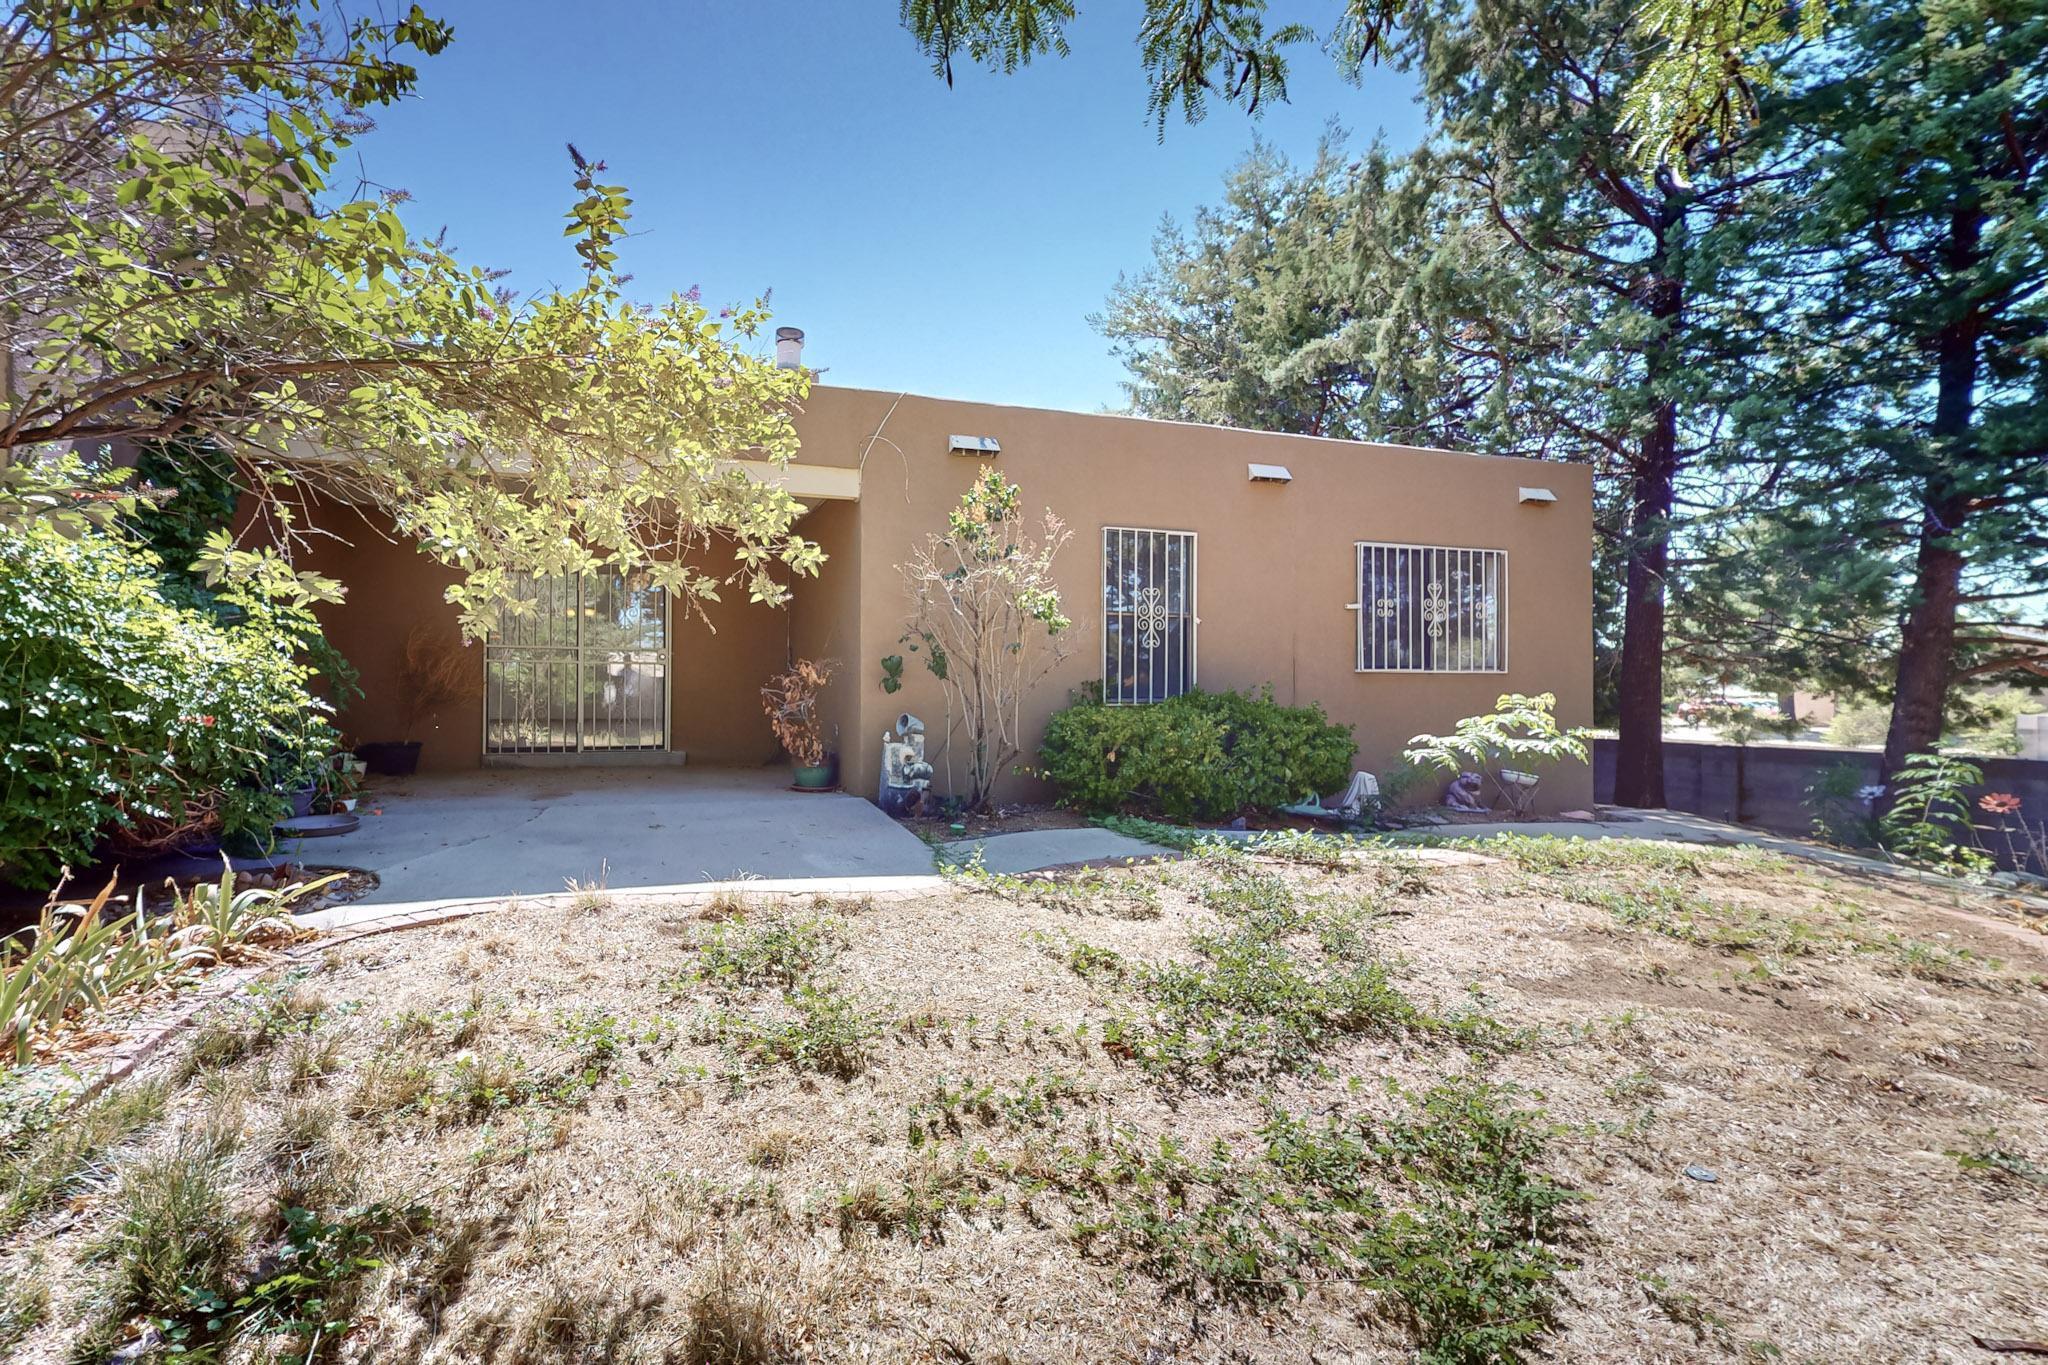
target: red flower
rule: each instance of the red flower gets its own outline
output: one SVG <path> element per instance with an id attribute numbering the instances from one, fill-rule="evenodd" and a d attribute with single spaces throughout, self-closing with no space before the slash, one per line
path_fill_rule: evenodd
<path id="1" fill-rule="evenodd" d="M 2021 809 L 2022 803 L 2020 798 L 2011 793 L 1990 793 L 1980 798 L 1978 805 L 1985 812 L 2000 815 L 2015 814 Z"/>

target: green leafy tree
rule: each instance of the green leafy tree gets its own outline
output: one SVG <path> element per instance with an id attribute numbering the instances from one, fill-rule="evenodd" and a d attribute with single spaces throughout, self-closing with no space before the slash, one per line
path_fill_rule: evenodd
<path id="1" fill-rule="evenodd" d="M 1791 34 L 1818 35 L 1827 17 L 1825 0 L 1644 0 L 1637 17 L 1638 36 L 1653 55 L 1628 93 L 1623 116 L 1647 165 L 1704 136 L 1726 141 L 1755 119 L 1759 91 L 1777 83 L 1770 55 Z M 1138 37 L 1150 112 L 1162 128 L 1176 111 L 1190 121 L 1200 120 L 1211 97 L 1255 113 L 1268 103 L 1286 100 L 1290 50 L 1319 42 L 1354 67 L 1381 54 L 1418 7 L 1416 0 L 1331 0 L 1327 24 L 1269 23 L 1266 0 L 1145 0 Z M 900 19 L 949 86 L 960 58 L 1010 74 L 1039 56 L 1067 56 L 1066 27 L 1077 18 L 1076 0 L 901 0 Z"/>
<path id="2" fill-rule="evenodd" d="M 1224 210 L 1203 221 L 1193 242 L 1165 238 L 1167 261 L 1112 302 L 1113 336 L 1146 338 L 1133 389 L 1141 402 L 1187 402 L 1198 414 L 1304 426 L 1304 413 L 1327 424 L 1329 407 L 1354 420 L 1335 434 L 1417 436 L 1511 452 L 1569 454 L 1594 462 L 1606 477 L 1598 503 L 1611 579 L 1600 605 L 1620 741 L 1614 798 L 1629 805 L 1663 805 L 1662 739 L 1667 595 L 1689 468 L 1721 437 L 1707 365 L 1724 343 L 1713 318 L 1735 302 L 1730 286 L 1742 263 L 1710 229 L 1746 214 L 1783 172 L 1742 145 L 1696 139 L 1646 168 L 1624 114 L 1630 81 L 1651 54 L 1630 0 L 1558 8 L 1523 0 L 1410 4 L 1386 54 L 1420 74 L 1433 136 L 1396 170 L 1377 159 L 1361 164 L 1354 198 L 1325 187 L 1336 176 L 1326 155 L 1305 177 L 1277 176 L 1255 157 Z M 1158 375 L 1165 367 L 1191 372 L 1177 388 Z M 1334 243 L 1320 220 L 1343 221 Z"/>
<path id="3" fill-rule="evenodd" d="M 1395 158 L 1377 146 L 1352 162 L 1334 129 L 1309 165 L 1298 167 L 1261 145 L 1227 175 L 1221 203 L 1198 211 L 1189 230 L 1167 222 L 1155 240 L 1151 267 L 1119 281 L 1097 325 L 1114 343 L 1130 374 L 1126 386 L 1134 410 L 1152 416 L 1315 435 L 1536 455 L 1574 453 L 1581 448 L 1556 414 L 1569 402 L 1543 361 L 1559 351 L 1558 315 L 1521 250 L 1428 152 Z"/>
<path id="4" fill-rule="evenodd" d="M 1795 36 L 1813 42 L 1825 33 L 1830 5 L 1824 0 L 1643 0 L 1637 16 L 1642 29 L 1659 44 L 1658 55 L 1629 89 L 1624 122 L 1638 133 L 1637 148 L 1653 162 L 1702 134 L 1724 141 L 1735 139 L 1758 121 L 1764 94 L 1783 83 L 1783 74 L 1769 58 Z"/>
<path id="5" fill-rule="evenodd" d="M 900 567 L 912 606 L 902 641 L 922 657 L 946 697 L 946 758 L 950 785 L 957 737 L 964 736 L 967 809 L 986 807 L 997 781 L 1024 752 L 1023 699 L 1068 655 L 1063 634 L 1072 624 L 1063 610 L 1051 563 L 1072 534 L 1048 511 L 1035 535 L 1020 512 L 1018 487 L 987 467 L 949 515 L 947 532 L 929 536 Z"/>
<path id="6" fill-rule="evenodd" d="M 1776 450 L 1771 478 L 1810 536 L 1778 541 L 1798 570 L 1825 573 L 1847 553 L 1884 564 L 1897 587 L 1884 644 L 1894 658 L 1885 766 L 1893 774 L 1938 742 L 1963 680 L 2026 682 L 2048 677 L 2048 535 L 2048 120 L 2048 6 L 2037 0 L 1928 0 L 1842 10 L 1825 42 L 1797 65 L 1798 94 L 1784 104 L 1776 131 L 1799 166 L 1780 213 L 1750 223 L 1743 249 L 1758 278 L 1757 374 L 1763 378 L 1736 416 Z"/>
<path id="7" fill-rule="evenodd" d="M 342 199 L 331 177 L 366 112 L 414 88 L 413 58 L 441 50 L 452 32 L 414 6 L 393 18 L 348 19 L 337 5 L 226 0 L 180 5 L 24 0 L 0 35 L 0 459 L 0 488 L 11 520 L 66 502 L 66 487 L 48 477 L 53 452 L 103 453 L 133 442 L 200 442 L 234 461 L 239 489 L 264 503 L 268 528 L 287 550 L 306 529 L 306 503 L 321 493 L 380 510 L 465 577 L 450 592 L 469 634 L 485 629 L 521 574 L 577 573 L 607 566 L 673 591 L 688 608 L 738 580 L 758 602 L 787 597 L 774 572 L 813 573 L 823 556 L 791 530 L 799 505 L 725 463 L 742 454 L 785 461 L 795 446 L 791 413 L 808 377 L 774 368 L 749 345 L 766 317 L 760 306 L 713 312 L 689 294 L 645 304 L 626 298 L 616 256 L 631 202 L 598 163 L 577 155 L 569 231 L 584 272 L 576 286 L 515 300 L 440 243 L 408 234 L 394 196 Z M 254 572 L 254 553 L 215 539 L 204 552 L 214 574 Z M 732 546 L 735 567 L 722 578 L 683 556 L 716 544 Z"/>

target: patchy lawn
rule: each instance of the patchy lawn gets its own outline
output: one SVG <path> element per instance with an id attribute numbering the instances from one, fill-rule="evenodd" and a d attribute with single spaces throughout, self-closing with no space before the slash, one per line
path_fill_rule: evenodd
<path id="1" fill-rule="evenodd" d="M 0 1347 L 31 1361 L 100 1359 L 144 1330 L 193 1345 L 226 1337 L 354 1360 L 1490 1361 L 1986 1360 L 1970 1337 L 2048 1338 L 2047 943 L 2019 928 L 1957 914 L 1946 893 L 1732 850 L 1507 839 L 1461 850 L 1334 852 L 1312 842 L 1040 882 L 971 876 L 924 900 L 680 906 L 586 898 L 575 910 L 523 909 L 349 942 L 211 1017 L 183 1046 L 44 1134 L 17 1134 L 0 1173 Z"/>

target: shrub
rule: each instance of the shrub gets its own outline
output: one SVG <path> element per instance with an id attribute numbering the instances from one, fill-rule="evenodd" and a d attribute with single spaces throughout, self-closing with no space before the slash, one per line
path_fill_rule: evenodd
<path id="1" fill-rule="evenodd" d="M 822 721 L 818 711 L 819 695 L 836 669 L 836 661 L 796 659 L 787 671 L 772 676 L 760 690 L 769 725 L 796 767 L 824 767 L 829 754 L 822 733 Z"/>
<path id="2" fill-rule="evenodd" d="M 1903 767 L 1891 777 L 1890 803 L 1879 819 L 1880 843 L 1887 853 L 1903 862 L 1964 875 L 1986 873 L 1993 866 L 1989 857 L 1966 841 L 1975 840 L 1966 788 L 1982 784 L 1982 771 L 1977 765 L 1936 752 L 1908 754 Z"/>
<path id="3" fill-rule="evenodd" d="M 1504 775 L 1568 761 L 1584 764 L 1591 762 L 1584 729 L 1562 730 L 1554 716 L 1555 696 L 1551 693 L 1528 695 L 1510 693 L 1498 696 L 1495 712 L 1461 719 L 1450 735 L 1417 735 L 1402 756 L 1407 763 L 1422 767 L 1431 766 L 1454 775 L 1469 767 L 1487 777 L 1517 815 L 1526 815 L 1534 795 L 1533 783 L 1516 782 Z"/>
<path id="4" fill-rule="evenodd" d="M 969 811 L 987 807 L 996 782 L 1022 753 L 1022 701 L 1068 654 L 1063 634 L 1072 624 L 1063 611 L 1051 564 L 1072 533 L 1048 510 L 1035 537 L 1022 519 L 1018 487 L 987 467 L 950 514 L 947 534 L 929 536 L 900 568 L 913 605 L 901 640 L 913 653 L 922 647 L 927 669 L 939 683 L 946 701 L 945 746 L 948 783 L 953 779 L 955 729 L 964 732 L 967 790 L 961 794 Z M 884 690 L 901 687 L 901 656 L 884 660 Z"/>
<path id="5" fill-rule="evenodd" d="M 102 838 L 112 834 L 137 847 L 160 846 L 192 833 L 261 834 L 287 809 L 277 790 L 300 782 L 332 746 L 325 705 L 307 690 L 312 670 L 296 656 L 313 633 L 311 613 L 290 601 L 233 593 L 240 622 L 172 602 L 161 589 L 155 558 L 117 533 L 89 531 L 70 537 L 47 524 L 0 528 L 0 672 L 7 680 L 0 708 L 0 878 L 30 883 L 55 881 L 64 865 L 85 866 Z"/>
<path id="6" fill-rule="evenodd" d="M 1139 706 L 1107 706 L 1096 695 L 1054 714 L 1039 752 L 1045 776 L 1059 788 L 1063 803 L 1098 812 L 1143 807 L 1176 819 L 1219 819 L 1249 808 L 1270 808 L 1343 786 L 1356 747 L 1350 727 L 1331 723 L 1319 706 L 1287 707 L 1274 702 L 1269 688 L 1256 693 L 1194 691 L 1162 702 Z"/>
<path id="7" fill-rule="evenodd" d="M 1805 789 L 1803 805 L 1812 813 L 1814 835 L 1825 842 L 1846 847 L 1870 847 L 1878 842 L 1877 823 L 1871 809 L 1874 798 L 1882 788 L 1869 782 L 1862 765 L 1844 760 L 1823 769 Z"/>

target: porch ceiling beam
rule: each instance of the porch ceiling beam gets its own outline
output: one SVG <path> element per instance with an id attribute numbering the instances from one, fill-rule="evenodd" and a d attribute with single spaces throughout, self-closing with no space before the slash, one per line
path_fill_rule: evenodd
<path id="1" fill-rule="evenodd" d="M 756 481 L 780 486 L 795 497 L 808 500 L 859 500 L 862 472 L 855 468 L 793 462 L 779 469 L 764 460 L 721 461 L 720 469 L 738 469 Z"/>

